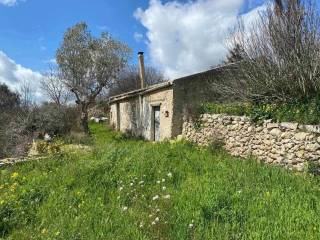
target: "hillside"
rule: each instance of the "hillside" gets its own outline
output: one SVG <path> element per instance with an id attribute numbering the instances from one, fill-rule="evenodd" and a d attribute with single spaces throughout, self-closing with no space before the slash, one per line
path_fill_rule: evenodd
<path id="1" fill-rule="evenodd" d="M 232 157 L 218 147 L 202 148 L 183 142 L 165 142 L 156 144 L 142 141 L 125 139 L 119 134 L 113 133 L 101 125 L 91 125 L 94 137 L 91 151 L 81 149 L 72 152 L 68 151 L 41 161 L 34 161 L 0 169 L 0 238 L 7 239 L 191 239 L 320 239 L 320 194 L 319 179 L 306 175 L 300 175 L 275 167 L 266 166 L 253 160 L 243 160 Z"/>

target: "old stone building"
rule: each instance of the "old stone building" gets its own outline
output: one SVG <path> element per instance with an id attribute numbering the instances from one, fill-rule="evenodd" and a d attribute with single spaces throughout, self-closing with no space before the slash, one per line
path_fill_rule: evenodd
<path id="1" fill-rule="evenodd" d="M 225 68 L 218 68 L 166 82 L 147 87 L 144 86 L 144 70 L 143 53 L 139 52 L 139 57 L 141 84 L 141 89 L 114 96 L 110 98 L 110 124 L 122 132 L 129 132 L 135 136 L 141 136 L 148 140 L 157 141 L 174 138 L 182 133 L 183 120 L 193 114 L 201 103 L 208 101 L 225 101 L 227 97 L 216 91 L 214 81 L 222 81 L 225 70 Z"/>

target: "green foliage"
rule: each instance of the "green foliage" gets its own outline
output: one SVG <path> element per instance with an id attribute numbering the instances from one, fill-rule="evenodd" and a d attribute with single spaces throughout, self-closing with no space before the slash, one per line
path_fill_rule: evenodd
<path id="1" fill-rule="evenodd" d="M 71 131 L 70 133 L 62 137 L 63 141 L 67 144 L 79 144 L 88 145 L 92 144 L 93 139 L 92 138 L 92 137 L 87 135 L 82 132 L 77 132 Z"/>
<path id="2" fill-rule="evenodd" d="M 260 122 L 267 119 L 272 119 L 273 121 L 286 122 L 296 122 L 302 124 L 320 124 L 320 99 L 311 99 L 313 100 L 302 102 L 280 103 L 271 103 L 249 104 L 226 104 L 206 103 L 202 104 L 200 112 L 203 113 L 215 113 L 219 114 L 223 113 L 231 115 L 243 116 L 242 115 L 250 116 L 252 120 L 259 123 Z"/>
<path id="3" fill-rule="evenodd" d="M 226 114 L 235 115 L 239 116 L 246 115 L 249 113 L 250 113 L 251 106 L 248 104 L 244 104 L 232 103 L 226 104 L 206 103 L 202 103 L 200 107 L 200 112 L 201 114 L 206 113 L 211 113 L 220 114 L 224 113 Z"/>
<path id="4" fill-rule="evenodd" d="M 142 239 L 307 239 L 320 239 L 320 190 L 317 178 L 309 175 L 297 175 L 280 168 L 260 164 L 253 160 L 241 160 L 230 156 L 223 151 L 216 151 L 209 148 L 196 147 L 191 144 L 183 142 L 170 143 L 166 142 L 157 144 L 134 140 L 113 140 L 116 133 L 105 130 L 104 125 L 92 124 L 91 129 L 95 140 L 94 145 L 95 150 L 91 152 L 82 151 L 60 155 L 49 156 L 46 160 L 29 162 L 9 167 L 0 171 L 0 238 L 7 239 Z"/>
<path id="5" fill-rule="evenodd" d="M 318 176 L 320 175 L 320 164 L 316 162 L 310 162 L 308 165 L 308 172 L 313 175 Z"/>

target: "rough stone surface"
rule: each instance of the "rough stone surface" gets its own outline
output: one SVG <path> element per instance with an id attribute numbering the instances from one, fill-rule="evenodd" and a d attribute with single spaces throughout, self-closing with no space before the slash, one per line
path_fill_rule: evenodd
<path id="1" fill-rule="evenodd" d="M 190 120 L 183 123 L 183 137 L 188 140 L 203 145 L 208 145 L 216 140 L 223 141 L 226 149 L 234 156 L 246 157 L 251 155 L 255 156 L 260 160 L 269 164 L 276 164 L 293 170 L 302 171 L 306 170 L 309 161 L 316 161 L 320 163 L 320 136 L 315 130 L 318 126 L 313 127 L 309 124 L 307 128 L 305 125 L 300 126 L 296 123 L 273 123 L 269 120 L 264 121 L 263 125 L 259 126 L 254 123 L 247 117 L 229 116 L 222 114 L 216 114 L 212 115 L 206 114 L 200 117 L 196 125 Z"/>

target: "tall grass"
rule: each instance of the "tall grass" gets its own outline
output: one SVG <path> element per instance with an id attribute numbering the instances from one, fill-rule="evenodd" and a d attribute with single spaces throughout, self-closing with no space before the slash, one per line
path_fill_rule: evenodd
<path id="1" fill-rule="evenodd" d="M 0 170 L 0 238 L 7 239 L 190 239 L 320 239 L 320 189 L 318 179 L 307 175 L 298 175 L 276 167 L 265 166 L 253 160 L 243 160 L 232 157 L 224 152 L 205 148 L 200 148 L 184 142 L 176 143 L 167 142 L 154 144 L 147 142 L 121 139 L 100 125 L 91 125 L 94 136 L 93 152 L 88 153 L 82 152 L 68 153 L 37 162 L 30 162 Z"/>

